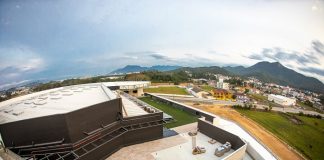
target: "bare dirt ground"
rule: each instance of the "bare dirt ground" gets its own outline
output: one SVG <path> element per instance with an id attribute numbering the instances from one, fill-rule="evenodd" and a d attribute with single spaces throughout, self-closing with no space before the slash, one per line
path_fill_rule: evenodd
<path id="1" fill-rule="evenodd" d="M 264 144 L 275 154 L 281 159 L 286 160 L 290 159 L 297 160 L 302 160 L 303 158 L 286 144 L 281 141 L 276 137 L 267 131 L 266 130 L 266 129 L 259 125 L 255 122 L 249 119 L 244 117 L 238 112 L 228 107 L 219 106 L 215 105 L 194 105 L 191 103 L 186 103 L 186 104 L 205 111 L 209 112 L 234 121 L 239 124 L 243 127 L 253 135 L 256 137 Z"/>

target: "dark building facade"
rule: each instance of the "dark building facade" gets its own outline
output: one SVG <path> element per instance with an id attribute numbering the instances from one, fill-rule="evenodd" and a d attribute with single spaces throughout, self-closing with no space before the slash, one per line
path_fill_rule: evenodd
<path id="1" fill-rule="evenodd" d="M 54 159 L 71 160 L 76 159 L 85 160 L 104 159 L 122 147 L 151 140 L 157 139 L 163 137 L 163 112 L 155 109 L 153 113 L 148 113 L 144 115 L 125 117 L 122 116 L 122 102 L 121 98 L 117 98 L 100 103 L 63 114 L 58 114 L 6 123 L 0 125 L 0 131 L 4 144 L 6 148 L 25 158 L 29 158 L 49 160 Z"/>

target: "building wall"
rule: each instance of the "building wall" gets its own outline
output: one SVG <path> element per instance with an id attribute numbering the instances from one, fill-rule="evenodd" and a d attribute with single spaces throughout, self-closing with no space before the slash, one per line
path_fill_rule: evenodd
<path id="1" fill-rule="evenodd" d="M 103 144 L 99 147 L 95 149 L 95 150 L 84 155 L 79 158 L 79 160 L 102 160 L 106 158 L 104 157 L 107 157 L 113 153 L 117 151 L 121 148 L 122 148 L 123 144 L 123 136 L 119 136 L 114 139 Z"/>
<path id="2" fill-rule="evenodd" d="M 129 131 L 105 143 L 91 152 L 88 153 L 80 157 L 79 160 L 102 160 L 106 158 L 123 147 L 135 144 L 141 143 L 152 140 L 158 139 L 163 137 L 163 126 L 161 125 L 157 126 L 130 131 Z"/>
<path id="3" fill-rule="evenodd" d="M 118 98 L 91 106 L 78 110 L 69 113 L 65 116 L 71 142 L 75 142 L 88 136 L 86 133 L 90 133 L 97 129 L 114 122 L 117 121 L 118 115 L 122 113 L 121 108 L 121 103 L 122 103 L 120 98 Z"/>
<path id="4" fill-rule="evenodd" d="M 6 147 L 21 146 L 36 144 L 52 142 L 64 140 L 65 141 L 70 141 L 70 140 L 64 115 L 52 115 L 50 116 L 18 121 L 0 125 L 0 130 L 3 141 Z"/>
<path id="5" fill-rule="evenodd" d="M 215 140 L 224 144 L 224 143 L 229 142 L 231 143 L 232 147 L 235 151 L 231 154 L 224 158 L 224 159 L 229 160 L 236 160 L 243 159 L 246 150 L 247 144 L 239 137 L 222 129 L 221 129 L 209 122 L 199 119 L 198 122 L 198 128 L 200 132 L 206 135 L 211 138 L 215 139 Z"/>
<path id="6" fill-rule="evenodd" d="M 77 141 L 88 136 L 84 133 L 90 132 L 96 129 L 101 128 L 102 125 L 106 125 L 116 121 L 119 112 L 121 112 L 121 99 L 115 99 L 110 101 L 105 102 L 91 106 L 78 110 L 65 114 L 61 114 L 23 120 L 5 124 L 0 125 L 0 129 L 1 135 L 6 147 L 18 146 L 37 144 L 44 143 L 60 141 L 64 138 L 64 143 L 72 143 Z"/>
<path id="7" fill-rule="evenodd" d="M 122 89 L 122 91 L 126 92 L 126 93 L 135 97 L 139 97 L 144 95 L 144 90 L 141 86 L 140 88 L 134 89 Z"/>
<path id="8" fill-rule="evenodd" d="M 214 139 L 219 142 L 225 144 L 223 143 L 230 142 L 231 144 L 233 149 L 236 150 L 237 150 L 246 144 L 241 138 L 231 133 L 219 128 L 211 123 L 200 119 L 198 119 L 198 128 L 200 132 L 208 136 L 209 137 Z"/>
<path id="9" fill-rule="evenodd" d="M 212 90 L 211 92 L 214 97 L 219 100 L 231 100 L 232 98 L 232 93 L 228 92 L 216 92 Z"/>
<path id="10" fill-rule="evenodd" d="M 149 114 L 137 116 L 129 117 L 123 119 L 122 124 L 123 126 L 124 124 L 124 126 L 133 124 L 149 122 L 153 121 L 162 120 L 163 118 L 163 112 L 158 112 L 160 113 Z"/>
<path id="11" fill-rule="evenodd" d="M 259 154 L 259 152 L 254 149 L 256 148 L 254 148 L 250 145 L 248 145 L 246 151 L 247 149 L 247 151 L 254 159 L 259 160 L 265 160 L 261 154 L 260 152 Z"/>
<path id="12" fill-rule="evenodd" d="M 129 130 L 128 131 L 127 126 L 142 123 L 154 121 L 161 121 L 163 117 L 163 112 L 159 112 L 157 113 L 126 118 L 121 121 L 119 127 L 123 127 L 126 128 L 126 132 L 110 140 L 99 146 L 92 151 L 87 153 L 79 158 L 80 160 L 99 159 L 104 159 L 108 157 L 112 154 L 117 151 L 123 147 L 148 141 L 158 139 L 163 137 L 163 126 L 162 124 L 153 126 L 149 126 L 141 128 Z"/>
<path id="13" fill-rule="evenodd" d="M 231 154 L 224 158 L 224 160 L 240 160 L 240 159 L 242 160 L 244 156 L 246 153 L 247 144 L 246 144 Z M 257 159 L 260 160 L 262 159 Z"/>
<path id="14" fill-rule="evenodd" d="M 140 129 L 129 131 L 124 135 L 123 142 L 123 146 L 127 146 L 131 145 L 145 142 L 151 140 L 160 139 L 158 138 L 163 138 L 163 127 L 161 124 L 160 126 L 156 126 L 147 128 Z"/>
<path id="15" fill-rule="evenodd" d="M 216 85 L 217 88 L 225 89 L 229 89 L 229 83 L 219 82 L 217 82 Z"/>
<path id="16" fill-rule="evenodd" d="M 145 94 L 149 96 L 153 99 L 169 104 L 173 107 L 177 108 L 192 114 L 194 115 L 201 116 L 205 117 L 206 120 L 210 122 L 213 122 L 214 117 L 208 114 L 202 113 L 204 112 L 197 111 L 197 110 L 186 107 L 184 104 L 179 103 L 175 101 L 170 100 L 162 98 L 162 97 L 157 96 L 147 93 Z"/>

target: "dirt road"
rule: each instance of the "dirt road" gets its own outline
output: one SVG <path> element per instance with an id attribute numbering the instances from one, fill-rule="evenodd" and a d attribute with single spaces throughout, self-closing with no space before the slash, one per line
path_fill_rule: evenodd
<path id="1" fill-rule="evenodd" d="M 255 122 L 249 119 L 244 117 L 238 112 L 228 107 L 224 107 L 215 105 L 200 105 L 198 106 L 191 103 L 185 103 L 196 108 L 209 112 L 234 121 L 238 123 L 253 135 L 256 137 L 281 159 L 286 160 L 292 160 L 290 159 L 297 160 L 302 160 L 303 158 L 297 153 L 284 143 L 267 131 L 261 126 L 259 125 Z"/>

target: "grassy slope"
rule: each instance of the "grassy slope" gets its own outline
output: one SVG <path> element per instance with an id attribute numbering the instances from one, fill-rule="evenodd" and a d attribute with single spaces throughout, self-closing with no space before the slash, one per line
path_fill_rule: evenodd
<path id="1" fill-rule="evenodd" d="M 203 90 L 209 92 L 213 89 L 214 89 L 214 87 L 207 85 L 204 85 L 200 86 Z"/>
<path id="2" fill-rule="evenodd" d="M 144 97 L 139 99 L 155 107 L 172 116 L 176 121 L 171 123 L 166 124 L 165 127 L 170 128 L 171 128 L 187 124 L 191 123 L 196 122 L 198 117 L 196 116 L 181 110 L 173 107 L 165 103 L 164 103 L 157 101 L 154 100 L 149 97 Z"/>
<path id="3" fill-rule="evenodd" d="M 188 95 L 189 95 L 184 88 L 174 87 L 160 87 L 156 88 L 148 88 L 144 89 L 144 92 L 157 93 L 172 94 Z"/>
<path id="4" fill-rule="evenodd" d="M 317 119 L 305 117 L 298 117 L 305 123 L 302 125 L 295 125 L 289 120 L 278 113 L 272 112 L 260 112 L 245 110 L 237 110 L 241 113 L 245 115 L 258 123 L 285 141 L 292 146 L 293 146 L 307 157 L 311 159 L 319 159 L 323 158 L 324 138 L 324 120 Z M 317 127 L 315 124 L 316 121 Z M 312 147 L 311 149 L 310 144 Z"/>
<path id="5" fill-rule="evenodd" d="M 315 108 L 309 106 L 300 101 L 297 100 L 297 105 L 306 109 L 307 110 L 315 111 L 318 112 L 323 113 L 321 111 Z"/>
<path id="6" fill-rule="evenodd" d="M 268 101 L 266 96 L 265 96 L 258 94 L 251 94 L 250 96 L 254 99 L 260 101 L 265 103 L 263 104 L 267 104 L 266 105 L 270 103 L 272 106 L 282 107 L 280 105 L 273 102 Z M 303 103 L 299 101 L 297 101 L 297 104 L 302 107 L 303 107 L 307 110 L 317 111 L 315 108 L 308 106 Z"/>
<path id="7" fill-rule="evenodd" d="M 264 96 L 259 94 L 251 94 L 251 97 L 257 100 L 262 101 L 267 101 L 267 97 Z"/>
<path id="8" fill-rule="evenodd" d="M 274 107 L 282 107 L 282 106 L 273 102 L 267 100 L 269 99 L 267 97 L 260 94 L 250 94 L 251 97 L 256 100 L 261 104 L 268 105 L 270 104 Z"/>

